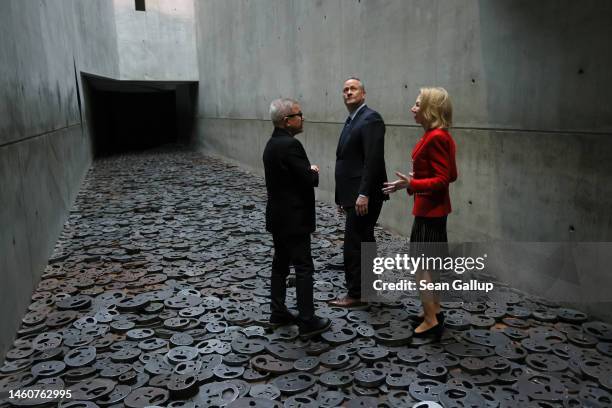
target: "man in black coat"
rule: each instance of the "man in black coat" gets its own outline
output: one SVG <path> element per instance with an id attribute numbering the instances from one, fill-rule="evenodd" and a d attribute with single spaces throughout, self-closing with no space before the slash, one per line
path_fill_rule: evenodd
<path id="1" fill-rule="evenodd" d="M 266 210 L 266 229 L 273 234 L 274 250 L 271 279 L 271 310 L 270 323 L 273 327 L 297 322 L 301 338 L 307 338 L 327 330 L 331 324 L 329 319 L 315 316 L 313 298 L 313 275 L 314 269 L 311 253 L 311 234 L 316 229 L 314 187 L 318 186 L 318 166 L 310 164 L 302 144 L 294 136 L 302 132 L 303 116 L 299 103 L 287 98 L 273 101 L 270 107 L 270 115 L 275 128 L 264 150 L 263 159 L 268 200 Z M 290 265 L 294 266 L 296 277 L 297 316 L 285 307 L 286 283 Z"/>
<path id="2" fill-rule="evenodd" d="M 350 307 L 361 305 L 361 242 L 375 242 L 374 227 L 381 212 L 383 201 L 389 198 L 382 192 L 383 184 L 387 179 L 384 156 L 384 145 L 385 125 L 379 113 L 369 108 L 365 103 L 366 93 L 362 82 L 357 78 L 352 77 L 345 81 L 343 89 L 343 99 L 349 113 L 340 137 L 336 153 L 335 182 L 335 201 L 339 208 L 346 216 L 344 243 L 344 265 L 347 290 L 347 296 L 330 302 L 333 306 Z"/>

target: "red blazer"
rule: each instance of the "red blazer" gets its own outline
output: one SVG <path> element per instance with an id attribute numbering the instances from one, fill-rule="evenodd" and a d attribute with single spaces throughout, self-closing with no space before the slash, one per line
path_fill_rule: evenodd
<path id="1" fill-rule="evenodd" d="M 456 147 L 455 143 L 448 131 L 444 129 L 433 129 L 427 131 L 421 139 L 415 146 L 412 152 L 413 167 L 414 177 L 408 189 L 409 194 L 414 194 L 414 200 L 413 215 L 425 217 L 441 217 L 451 213 L 451 206 L 449 192 L 449 184 L 457 179 L 457 171 L 455 159 Z"/>

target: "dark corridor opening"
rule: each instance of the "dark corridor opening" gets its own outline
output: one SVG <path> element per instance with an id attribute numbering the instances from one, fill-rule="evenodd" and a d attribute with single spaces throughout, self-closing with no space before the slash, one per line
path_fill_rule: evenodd
<path id="1" fill-rule="evenodd" d="M 107 156 L 119 153 L 141 151 L 169 144 L 189 144 L 193 120 L 194 92 L 196 87 L 191 83 L 135 82 L 118 81 L 88 77 L 86 81 L 89 107 L 89 118 L 95 157 Z"/>
<path id="2" fill-rule="evenodd" d="M 122 152 L 144 150 L 177 141 L 177 127 L 175 109 L 175 91 L 166 91 L 158 93 L 132 93 L 110 92 L 96 92 L 95 108 L 93 112 L 94 118 L 94 149 L 96 156 L 104 156 Z"/>

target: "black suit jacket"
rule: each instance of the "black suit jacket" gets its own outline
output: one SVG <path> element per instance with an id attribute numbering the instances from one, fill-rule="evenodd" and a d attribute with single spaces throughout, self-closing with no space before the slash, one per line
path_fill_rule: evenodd
<path id="1" fill-rule="evenodd" d="M 316 224 L 314 187 L 318 186 L 318 174 L 310 168 L 310 163 L 302 144 L 289 133 L 283 129 L 276 127 L 264 150 L 263 159 L 265 171 L 265 179 L 268 197 L 266 211 L 266 230 L 276 234 L 286 235 L 303 234 L 315 231 Z"/>
<path id="2" fill-rule="evenodd" d="M 335 203 L 344 207 L 353 207 L 359 194 L 367 195 L 371 201 L 380 201 L 387 200 L 388 196 L 382 193 L 383 183 L 387 181 L 387 177 L 384 156 L 384 144 L 385 126 L 382 118 L 378 112 L 364 106 L 357 114 L 349 125 L 349 134 L 345 141 L 341 144 L 339 139 L 336 155 L 335 178 Z"/>

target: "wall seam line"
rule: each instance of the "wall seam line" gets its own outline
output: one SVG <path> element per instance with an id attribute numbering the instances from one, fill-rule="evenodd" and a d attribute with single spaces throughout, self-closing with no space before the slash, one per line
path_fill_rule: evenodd
<path id="1" fill-rule="evenodd" d="M 549 130 L 529 129 L 507 128 L 479 127 L 457 126 L 452 126 L 450 131 L 457 130 L 472 130 L 481 131 L 504 132 L 513 133 L 511 132 L 530 133 L 555 134 L 578 135 L 612 135 L 612 132 L 606 131 L 595 131 L 573 130 Z M 219 117 L 215 117 L 197 116 L 197 119 L 214 120 L 228 120 L 247 121 L 270 122 L 269 120 L 256 118 L 241 118 Z M 385 125 L 388 127 L 396 127 L 422 129 L 417 125 L 402 124 L 386 122 Z M 322 124 L 343 125 L 344 122 L 306 120 L 305 123 Z"/>
<path id="2" fill-rule="evenodd" d="M 47 135 L 53 133 L 74 127 L 80 126 L 82 122 L 78 122 L 78 123 L 73 124 L 59 128 L 58 128 L 38 134 L 32 135 L 21 139 L 8 142 L 1 144 L 0 143 L 0 148 L 1 148 L 29 140 Z"/>

